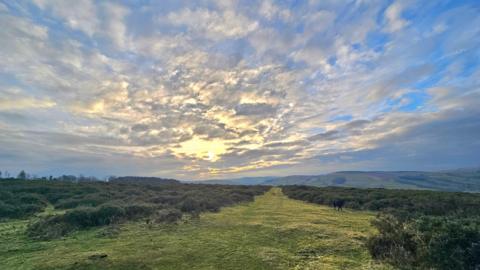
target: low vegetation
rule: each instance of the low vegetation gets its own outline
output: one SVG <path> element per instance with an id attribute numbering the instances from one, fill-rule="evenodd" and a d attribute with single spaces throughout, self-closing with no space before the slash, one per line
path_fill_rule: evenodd
<path id="1" fill-rule="evenodd" d="M 107 182 L 93 181 L 62 181 L 6 179 L 0 181 L 0 261 L 12 269 L 27 265 L 25 269 L 109 269 L 136 267 L 170 269 L 186 268 L 197 269 L 213 268 L 232 269 L 291 269 L 398 269 L 477 270 L 480 266 L 480 194 L 408 190 L 364 189 L 329 187 L 286 186 L 282 187 L 186 184 L 170 179 L 124 177 Z M 331 206 L 333 201 L 344 202 L 345 211 L 336 211 Z M 64 259 L 58 253 L 76 254 Z"/>
<path id="2" fill-rule="evenodd" d="M 32 238 L 41 240 L 57 238 L 77 230 L 125 222 L 126 221 L 147 218 L 153 222 L 174 222 L 182 217 L 185 212 L 192 215 L 207 211 L 216 212 L 222 207 L 253 200 L 254 196 L 264 193 L 269 187 L 257 186 L 237 186 L 181 184 L 177 182 L 167 181 L 163 182 L 150 179 L 137 184 L 129 181 L 114 181 L 110 183 L 100 182 L 84 182 L 80 183 L 36 180 L 0 180 L 0 219 L 13 218 L 26 218 L 43 211 L 49 204 L 58 210 L 67 210 L 62 213 L 44 216 L 37 219 L 28 226 L 27 235 Z"/>
<path id="3" fill-rule="evenodd" d="M 223 269 L 228 270 L 239 269 L 286 269 L 363 270 L 391 269 L 373 261 L 364 245 L 365 238 L 375 231 L 369 222 L 375 217 L 374 213 L 362 211 L 346 211 L 339 213 L 329 207 L 311 204 L 287 198 L 279 188 L 274 188 L 263 195 L 255 197 L 255 201 L 222 208 L 220 212 L 205 212 L 200 214 L 200 218 L 183 218 L 175 223 L 154 223 L 146 224 L 145 220 L 128 222 L 83 230 L 78 230 L 63 238 L 46 241 L 33 241 L 23 235 L 28 220 L 11 220 L 0 224 L 0 264 L 6 269 L 33 269 L 37 270 L 58 269 L 173 269 Z"/>
<path id="4" fill-rule="evenodd" d="M 379 233 L 372 236 L 367 240 L 367 246 L 373 258 L 389 263 L 399 269 L 457 269 L 474 270 L 480 268 L 480 207 L 480 195 L 469 193 L 458 193 L 423 191 L 375 189 L 362 189 L 331 187 L 324 188 L 301 186 L 285 186 L 282 191 L 291 198 L 319 204 L 331 205 L 334 199 L 344 200 L 346 207 L 359 210 L 372 210 L 381 212 L 372 223 Z"/>

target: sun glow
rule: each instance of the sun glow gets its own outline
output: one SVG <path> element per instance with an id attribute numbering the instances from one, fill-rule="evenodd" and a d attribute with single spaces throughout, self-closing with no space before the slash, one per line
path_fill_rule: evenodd
<path id="1" fill-rule="evenodd" d="M 188 141 L 181 143 L 179 147 L 173 150 L 175 154 L 180 157 L 185 156 L 192 158 L 198 159 L 205 160 L 212 162 L 218 161 L 221 157 L 222 154 L 226 153 L 227 146 L 225 145 L 224 141 L 216 139 L 214 140 L 207 140 L 195 137 Z"/>

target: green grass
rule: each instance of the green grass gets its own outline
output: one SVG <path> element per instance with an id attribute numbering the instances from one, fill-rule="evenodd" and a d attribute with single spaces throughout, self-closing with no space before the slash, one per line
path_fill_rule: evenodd
<path id="1" fill-rule="evenodd" d="M 12 221 L 0 223 L 0 269 L 326 269 L 388 269 L 372 262 L 362 243 L 366 236 L 374 231 L 369 223 L 374 215 L 368 212 L 351 211 L 337 212 L 330 208 L 289 199 L 281 193 L 280 188 L 274 188 L 265 194 L 256 198 L 255 202 L 224 208 L 221 212 L 203 214 L 199 220 L 187 219 L 176 225 L 159 225 L 149 226 L 142 222 L 129 223 L 121 226 L 119 235 L 103 236 L 102 232 L 108 232 L 109 227 L 78 232 L 63 239 L 51 241 L 31 241 L 23 235 L 28 221 Z M 95 254 L 108 254 L 106 258 L 94 259 L 88 258 Z"/>

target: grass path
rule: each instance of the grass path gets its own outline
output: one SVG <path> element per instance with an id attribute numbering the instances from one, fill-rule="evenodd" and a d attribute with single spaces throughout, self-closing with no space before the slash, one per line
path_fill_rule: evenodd
<path id="1" fill-rule="evenodd" d="M 372 230 L 369 223 L 374 214 L 366 212 L 351 211 L 337 212 L 330 208 L 289 199 L 277 188 L 272 188 L 269 192 L 256 198 L 255 202 L 225 208 L 218 213 L 203 214 L 199 220 L 188 220 L 178 225 L 158 225 L 150 228 L 143 223 L 139 222 L 122 225 L 120 234 L 113 237 L 98 236 L 107 229 L 103 228 L 75 233 L 67 238 L 53 241 L 33 242 L 22 236 L 26 221 L 17 221 L 0 224 L 0 269 L 326 269 L 386 269 L 371 262 L 367 252 L 362 245 L 362 241 Z M 88 259 L 92 254 L 107 253 L 107 259 Z"/>

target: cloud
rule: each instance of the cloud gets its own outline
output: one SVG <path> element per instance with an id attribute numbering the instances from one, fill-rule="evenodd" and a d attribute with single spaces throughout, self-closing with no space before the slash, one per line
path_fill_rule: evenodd
<path id="1" fill-rule="evenodd" d="M 19 89 L 8 89 L 3 92 L 4 93 L 0 92 L 0 111 L 9 111 L 31 109 L 42 109 L 51 108 L 57 104 L 51 100 L 47 98 L 45 99 L 41 99 L 26 95 L 24 92 Z"/>
<path id="2" fill-rule="evenodd" d="M 70 28 L 81 31 L 85 33 L 90 36 L 97 32 L 100 25 L 100 21 L 97 14 L 97 8 L 95 5 L 94 1 L 88 0 L 81 0 L 70 2 L 60 1 L 56 1 L 34 0 L 33 2 L 42 9 L 47 9 L 52 12 L 54 16 L 61 18 Z"/>
<path id="3" fill-rule="evenodd" d="M 273 106 L 269 104 L 263 103 L 243 103 L 238 105 L 237 105 L 235 109 L 237 115 L 270 115 L 275 113 L 277 109 Z"/>
<path id="4" fill-rule="evenodd" d="M 196 34 L 199 35 L 205 35 L 209 38 L 215 39 L 232 38 L 240 38 L 255 30 L 258 26 L 257 22 L 251 20 L 245 16 L 238 14 L 233 10 L 213 11 L 206 9 L 198 9 L 192 10 L 187 8 L 182 10 L 179 12 L 175 12 L 168 14 L 167 18 L 172 25 L 185 26 Z"/>
<path id="5" fill-rule="evenodd" d="M 404 8 L 401 2 L 395 1 L 397 2 L 392 3 L 385 11 L 385 17 L 387 21 L 386 31 L 390 32 L 394 32 L 398 31 L 407 26 L 409 22 L 406 19 L 402 18 L 402 13 Z"/>
<path id="6" fill-rule="evenodd" d="M 316 173 L 342 169 L 423 169 L 471 165 L 478 148 L 478 91 L 479 65 L 477 60 L 480 28 L 478 12 L 467 3 L 453 3 L 449 6 L 431 2 L 415 2 L 355 1 L 348 5 L 338 1 L 311 1 L 292 4 L 270 1 L 253 1 L 248 6 L 235 1 L 185 3 L 137 4 L 127 1 L 77 1 L 71 3 L 36 0 L 33 5 L 26 3 L 6 3 L 0 6 L 0 59 L 0 152 L 10 154 L 0 156 L 0 162 L 7 170 L 30 169 L 42 173 L 139 174 L 189 179 L 252 175 Z M 455 160 L 449 161 L 442 151 L 455 154 Z M 45 160 L 45 156 L 56 157 L 52 162 Z"/>
<path id="7" fill-rule="evenodd" d="M 34 3 L 41 9 L 49 11 L 54 17 L 59 18 L 71 29 L 78 30 L 91 37 L 96 36 L 107 36 L 114 46 L 119 49 L 127 49 L 127 35 L 126 26 L 124 22 L 125 18 L 130 12 L 126 7 L 116 3 L 106 2 L 99 5 L 91 0 L 81 0 L 72 2 L 58 1 L 54 1 L 34 0 Z"/>

